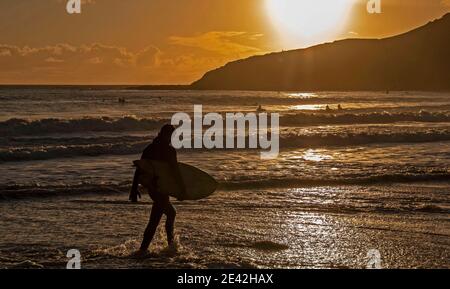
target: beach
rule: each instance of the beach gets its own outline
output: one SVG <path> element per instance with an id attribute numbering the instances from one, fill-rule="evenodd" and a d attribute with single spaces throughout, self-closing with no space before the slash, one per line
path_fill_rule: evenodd
<path id="1" fill-rule="evenodd" d="M 2 215 L 0 225 L 5 233 L 0 239 L 1 267 L 12 268 L 65 268 L 67 260 L 66 253 L 70 248 L 81 251 L 82 261 L 81 266 L 86 269 L 99 268 L 365 268 L 368 262 L 368 251 L 372 249 L 380 250 L 382 268 L 448 268 L 450 242 L 448 220 L 448 211 L 437 204 L 448 201 L 441 197 L 448 189 L 449 183 L 407 185 L 316 187 L 290 189 L 223 191 L 206 200 L 175 203 L 179 214 L 176 225 L 177 248 L 168 248 L 162 228 L 151 248 L 151 255 L 144 259 L 136 259 L 131 255 L 139 248 L 142 231 L 146 224 L 151 206 L 148 195 L 141 204 L 128 204 L 126 194 L 92 195 L 79 195 L 0 203 Z M 414 202 L 408 196 L 415 193 Z M 429 199 L 433 199 L 435 205 L 429 204 Z"/>

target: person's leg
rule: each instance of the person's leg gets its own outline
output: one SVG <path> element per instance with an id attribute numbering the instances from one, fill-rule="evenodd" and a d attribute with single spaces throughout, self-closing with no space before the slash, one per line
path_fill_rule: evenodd
<path id="1" fill-rule="evenodd" d="M 168 245 L 170 246 L 173 244 L 174 240 L 174 225 L 176 214 L 176 210 L 174 206 L 169 201 L 164 211 L 167 217 L 165 225 L 165 228 L 167 236 Z"/>
<path id="2" fill-rule="evenodd" d="M 158 225 L 160 221 L 164 211 L 164 207 L 165 207 L 167 203 L 159 202 L 161 201 L 157 201 L 153 204 L 152 208 L 149 222 L 146 228 L 144 233 L 144 237 L 141 245 L 140 250 L 145 251 L 149 248 L 151 242 L 155 234 Z"/>

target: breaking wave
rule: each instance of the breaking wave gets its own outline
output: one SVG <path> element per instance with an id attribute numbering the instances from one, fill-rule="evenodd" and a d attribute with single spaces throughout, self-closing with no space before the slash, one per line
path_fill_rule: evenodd
<path id="1" fill-rule="evenodd" d="M 33 185 L 6 185 L 0 186 L 0 200 L 13 200 L 20 199 L 39 198 L 63 196 L 92 194 L 97 195 L 107 195 L 121 193 L 127 194 L 126 193 L 129 188 L 129 184 L 89 184 L 67 185 L 56 185 L 42 186 L 38 184 Z"/>
<path id="2" fill-rule="evenodd" d="M 231 181 L 223 180 L 219 180 L 219 191 L 258 190 L 284 188 L 318 187 L 325 186 L 370 185 L 398 183 L 413 183 L 433 181 L 438 182 L 450 182 L 450 171 L 446 170 L 439 170 L 437 171 L 428 171 L 413 173 L 406 172 L 395 174 L 377 174 L 362 176 L 358 175 L 347 175 L 339 177 L 334 177 L 326 176 L 314 178 L 306 178 L 302 177 L 298 178 L 271 178 L 248 180 L 235 180 Z M 127 197 L 131 185 L 130 181 L 118 183 L 83 183 L 71 185 L 48 185 L 32 184 L 28 185 L 18 184 L 0 185 L 0 201 L 34 198 L 80 195 L 101 195 L 122 194 Z M 432 206 L 416 208 L 417 211 L 423 211 L 427 212 L 440 211 L 440 209 Z"/>
<path id="3" fill-rule="evenodd" d="M 152 130 L 160 128 L 167 120 L 159 119 L 141 119 L 130 116 L 126 116 L 118 119 L 108 117 L 96 118 L 68 119 L 69 120 L 57 119 L 43 119 L 30 121 L 22 119 L 11 119 L 0 123 L 0 135 L 5 136 L 35 135 L 58 134 L 80 133 L 87 132 L 102 132 L 143 131 Z"/>
<path id="4" fill-rule="evenodd" d="M 450 172 L 445 171 L 418 174 L 409 173 L 393 174 L 384 174 L 367 176 L 361 177 L 361 176 L 333 178 L 332 177 L 320 178 L 285 178 L 241 181 L 232 181 L 220 183 L 220 189 L 225 190 L 265 189 L 276 188 L 290 188 L 301 187 L 324 186 L 349 185 L 368 185 L 375 184 L 398 183 L 423 182 L 428 181 L 450 181 Z"/>
<path id="5" fill-rule="evenodd" d="M 339 114 L 325 113 L 293 113 L 284 115 L 280 121 L 281 125 L 286 126 L 300 126 L 326 124 L 379 124 L 401 122 L 446 122 L 450 121 L 450 113 L 446 112 L 433 112 L 422 111 L 418 112 L 397 112 L 393 113 L 387 112 L 377 112 L 354 114 L 356 113 L 343 113 Z"/>
<path id="6" fill-rule="evenodd" d="M 0 150 L 0 162 L 12 162 L 38 160 L 46 160 L 62 158 L 79 157 L 87 156 L 91 157 L 103 155 L 124 155 L 137 154 L 143 150 L 148 142 L 128 143 L 120 143 L 95 144 L 91 145 L 61 145 L 42 147 L 11 148 L 7 150 Z"/>
<path id="7" fill-rule="evenodd" d="M 11 139 L 8 140 L 8 146 L 0 148 L 0 162 L 12 162 L 38 160 L 46 160 L 62 158 L 109 155 L 128 155 L 141 153 L 145 147 L 150 141 L 150 137 L 146 136 L 122 136 L 118 137 L 78 138 L 37 138 L 32 140 L 28 139 L 17 140 Z M 340 133 L 321 133 L 309 135 L 296 134 L 295 132 L 289 132 L 280 136 L 280 148 L 313 148 L 331 146 L 346 146 L 363 145 L 383 143 L 416 143 L 431 142 L 450 141 L 450 131 L 446 129 L 431 129 L 426 131 L 406 132 L 364 132 L 364 131 Z"/>
<path id="8" fill-rule="evenodd" d="M 169 119 L 139 118 L 132 116 L 127 116 L 120 118 L 103 117 L 99 118 L 63 119 L 43 119 L 37 120 L 11 119 L 6 121 L 0 122 L 0 133 L 3 137 L 24 136 L 32 136 L 58 134 L 85 133 L 86 132 L 115 132 L 138 131 L 146 131 L 159 129 L 163 124 L 169 122 Z M 340 113 L 336 114 L 326 113 L 288 113 L 281 116 L 280 122 L 281 126 L 303 126 L 329 124 L 379 124 L 399 122 L 450 122 L 450 113 L 446 112 L 433 112 L 422 111 L 418 112 L 398 112 L 394 113 L 384 112 L 362 113 Z"/>

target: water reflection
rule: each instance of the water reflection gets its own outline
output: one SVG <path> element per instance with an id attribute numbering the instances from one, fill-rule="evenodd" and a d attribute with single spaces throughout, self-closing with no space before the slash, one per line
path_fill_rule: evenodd
<path id="1" fill-rule="evenodd" d="M 295 105 L 290 107 L 290 110 L 302 110 L 313 111 L 324 110 L 326 109 L 326 105 Z"/>
<path id="2" fill-rule="evenodd" d="M 305 99 L 310 99 L 318 96 L 317 95 L 316 93 L 290 93 L 286 95 L 290 98 Z"/>
<path id="3" fill-rule="evenodd" d="M 319 151 L 321 150 L 309 149 L 305 151 L 304 150 L 303 154 L 295 156 L 290 157 L 290 159 L 297 159 L 308 161 L 319 162 L 327 160 L 331 160 L 334 158 L 330 155 L 324 154 Z"/>

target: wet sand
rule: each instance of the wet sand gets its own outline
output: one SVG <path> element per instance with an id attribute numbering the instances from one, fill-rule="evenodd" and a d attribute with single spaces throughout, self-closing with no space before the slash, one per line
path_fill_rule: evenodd
<path id="1" fill-rule="evenodd" d="M 5 201 L 0 202 L 0 268 L 65 268 L 67 249 L 79 249 L 82 256 L 82 268 L 365 268 L 369 260 L 368 251 L 372 249 L 380 250 L 382 268 L 450 268 L 450 225 L 448 200 L 448 183 L 426 183 L 411 185 L 312 187 L 308 188 L 242 191 L 222 191 L 208 199 L 195 202 L 174 203 L 178 210 L 176 225 L 177 248 L 166 248 L 163 226 L 151 248 L 152 254 L 146 259 L 135 259 L 131 255 L 139 246 L 141 235 L 148 219 L 151 205 L 148 196 L 144 196 L 144 202 L 136 205 L 128 203 L 126 193 L 112 193 L 108 195 L 81 195 Z M 402 198 L 415 193 L 416 202 Z"/>

